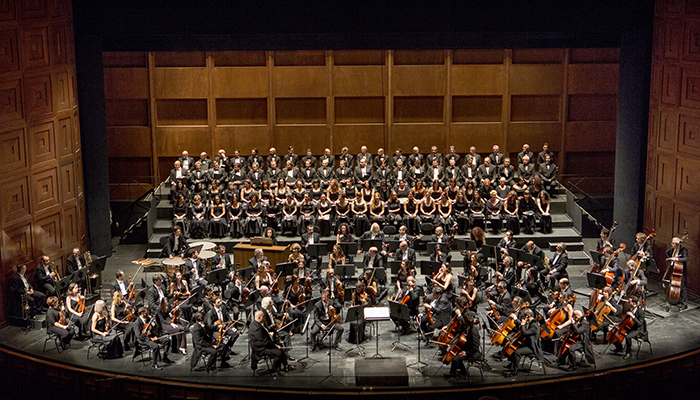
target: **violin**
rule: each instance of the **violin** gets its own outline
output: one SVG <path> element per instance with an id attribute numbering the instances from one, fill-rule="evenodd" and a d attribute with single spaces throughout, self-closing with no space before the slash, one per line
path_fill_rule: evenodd
<path id="1" fill-rule="evenodd" d="M 153 318 L 151 318 L 149 322 L 146 324 L 141 332 L 143 335 L 148 337 L 150 334 L 153 326 L 152 321 L 153 323 Z"/>
<path id="2" fill-rule="evenodd" d="M 400 301 L 400 304 L 405 305 L 407 304 L 410 299 L 410 291 L 414 289 L 416 287 L 414 286 L 409 286 L 409 290 L 403 297 Z"/>
<path id="3" fill-rule="evenodd" d="M 425 307 L 425 315 L 429 324 L 433 324 L 435 322 L 430 309 L 431 308 Z"/>
<path id="4" fill-rule="evenodd" d="M 129 301 L 133 301 L 136 299 L 137 295 L 135 291 L 135 285 L 133 281 L 131 276 L 128 277 L 128 278 L 130 282 L 127 289 L 128 294 L 127 297 Z"/>
<path id="5" fill-rule="evenodd" d="M 81 295 L 77 305 L 76 310 L 79 313 L 83 313 L 86 311 L 85 300 L 84 294 L 82 297 Z"/>
<path id="6" fill-rule="evenodd" d="M 172 322 L 172 323 L 177 324 L 179 323 L 180 312 L 179 303 L 179 299 L 176 297 L 173 303 Z"/>
<path id="7" fill-rule="evenodd" d="M 308 277 L 306 277 L 304 283 L 304 291 L 308 293 L 312 293 L 313 291 L 312 283 L 313 283 L 312 279 Z"/>
<path id="8" fill-rule="evenodd" d="M 337 290 L 338 296 L 340 299 L 344 298 L 344 288 L 341 282 L 339 280 L 338 282 Z"/>
<path id="9" fill-rule="evenodd" d="M 492 315 L 494 320 L 498 320 L 500 317 L 500 316 L 495 308 L 493 304 L 489 303 L 491 309 Z M 491 301 L 490 294 L 487 290 L 487 299 Z"/>
<path id="10" fill-rule="evenodd" d="M 328 310 L 328 314 L 333 324 L 338 323 L 340 320 L 340 315 L 336 312 L 334 307 L 333 306 L 329 306 Z"/>
<path id="11" fill-rule="evenodd" d="M 136 316 L 134 312 L 133 313 L 133 308 L 131 305 L 127 304 L 126 309 L 125 307 L 126 315 L 125 320 L 129 322 L 134 321 L 136 318 Z"/>

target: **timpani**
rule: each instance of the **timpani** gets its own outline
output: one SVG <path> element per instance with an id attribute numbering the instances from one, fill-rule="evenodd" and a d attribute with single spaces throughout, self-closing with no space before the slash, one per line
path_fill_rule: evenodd
<path id="1" fill-rule="evenodd" d="M 211 270 L 211 259 L 217 254 L 213 251 L 209 250 L 204 250 L 199 253 L 198 258 L 202 260 L 206 266 L 206 270 L 209 271 Z"/>
<path id="2" fill-rule="evenodd" d="M 174 278 L 176 272 L 180 272 L 183 273 L 183 267 L 186 261 L 179 257 L 175 257 L 171 258 L 167 258 L 162 261 L 164 271 L 170 279 Z"/>
<path id="3" fill-rule="evenodd" d="M 212 242 L 206 241 L 198 241 L 196 242 L 190 242 L 189 245 L 190 248 L 194 248 L 200 246 L 201 244 L 202 248 L 201 251 L 206 251 L 214 249 L 216 246 L 216 244 Z"/>

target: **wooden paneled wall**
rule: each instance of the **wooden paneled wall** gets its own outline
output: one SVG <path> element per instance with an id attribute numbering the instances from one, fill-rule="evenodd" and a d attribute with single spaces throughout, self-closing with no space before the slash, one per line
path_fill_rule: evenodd
<path id="1" fill-rule="evenodd" d="M 85 230 L 84 205 L 76 88 L 71 0 L 7 0 L 0 2 L 0 161 L 0 245 L 1 277 L 5 279 L 13 275 L 16 264 L 25 263 L 31 272 L 41 254 L 49 255 L 61 270 L 66 255 L 83 241 Z M 7 286 L 3 280 L 0 286 L 0 304 L 5 304 Z M 0 306 L 0 325 L 8 319 L 4 308 Z"/>
<path id="2" fill-rule="evenodd" d="M 389 155 L 399 146 L 407 154 L 414 145 L 427 153 L 433 144 L 445 153 L 452 144 L 463 154 L 473 145 L 481 153 L 489 153 L 494 143 L 515 157 L 526 141 L 536 153 L 545 141 L 556 154 L 560 170 L 592 192 L 612 192 L 614 162 L 619 54 L 619 49 L 500 49 L 492 50 L 395 50 L 206 52 L 104 52 L 111 184 L 115 187 L 124 177 L 156 175 L 164 179 L 183 149 L 195 157 L 204 150 L 211 155 L 223 147 L 231 155 L 236 148 L 246 157 L 255 146 L 264 157 L 272 145 L 283 155 L 290 144 L 302 155 L 308 147 L 319 156 L 327 146 L 337 155 L 345 145 L 356 154 L 364 144 L 374 153 L 382 146 Z"/>
<path id="3" fill-rule="evenodd" d="M 654 27 L 651 92 L 650 99 L 646 190 L 644 226 L 648 233 L 653 227 L 658 233 L 655 243 L 655 254 L 662 271 L 666 268 L 663 253 L 670 245 L 672 237 L 681 236 L 687 231 L 691 238 L 683 244 L 689 251 L 688 285 L 691 292 L 700 293 L 700 271 L 697 266 L 700 253 L 700 184 L 697 177 L 700 172 L 700 58 L 700 4 L 696 1 L 677 0 L 671 1 L 657 0 Z"/>

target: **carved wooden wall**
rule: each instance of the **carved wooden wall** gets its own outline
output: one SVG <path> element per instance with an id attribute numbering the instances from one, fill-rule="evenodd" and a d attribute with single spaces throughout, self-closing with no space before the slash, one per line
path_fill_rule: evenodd
<path id="1" fill-rule="evenodd" d="M 536 153 L 545 141 L 556 154 L 562 173 L 578 177 L 596 178 L 582 182 L 587 191 L 612 193 L 619 61 L 619 49 L 499 49 L 495 50 L 425 50 L 192 52 L 104 52 L 110 177 L 113 199 L 125 196 L 123 180 L 129 176 L 168 175 L 174 160 L 185 149 L 195 158 L 202 150 L 211 154 L 224 147 L 229 155 L 237 148 L 247 157 L 254 146 L 265 156 L 273 145 L 283 154 L 291 143 L 300 154 L 310 147 L 317 156 L 327 147 L 337 154 L 346 145 L 355 155 L 364 144 L 374 153 L 381 146 L 390 154 L 399 146 L 407 153 L 414 144 L 427 153 L 433 144 L 445 153 L 451 144 L 464 154 L 472 144 L 482 153 L 490 153 L 493 143 L 515 156 L 526 141 Z"/>
<path id="2" fill-rule="evenodd" d="M 691 238 L 683 245 L 689 249 L 688 287 L 695 293 L 700 293 L 700 273 L 697 261 L 700 254 L 700 183 L 698 177 L 700 167 L 700 0 L 657 0 L 655 13 L 649 119 L 647 172 L 644 227 L 648 231 L 654 228 L 659 232 L 655 243 L 657 261 L 664 272 L 666 265 L 662 252 L 668 248 L 672 237 L 681 236 L 687 231 Z"/>
<path id="3" fill-rule="evenodd" d="M 0 0 L 0 179 L 0 243 L 1 277 L 6 278 L 14 274 L 14 265 L 25 263 L 31 271 L 40 255 L 47 254 L 62 269 L 65 254 L 70 254 L 72 248 L 79 246 L 85 231 L 77 97 L 76 93 L 72 11 L 71 0 Z M 0 286 L 0 304 L 4 304 L 7 286 L 3 282 Z M 5 307 L 0 308 L 0 325 L 6 321 Z"/>

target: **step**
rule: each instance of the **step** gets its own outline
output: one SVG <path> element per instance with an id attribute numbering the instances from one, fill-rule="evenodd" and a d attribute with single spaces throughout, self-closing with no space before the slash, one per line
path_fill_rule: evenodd
<path id="1" fill-rule="evenodd" d="M 582 242 L 563 242 L 566 246 L 567 251 L 583 251 L 584 249 L 584 243 Z M 550 251 L 554 252 L 559 242 L 550 242 L 548 247 Z"/>
<path id="2" fill-rule="evenodd" d="M 568 251 L 567 249 L 568 255 L 568 265 L 590 265 L 591 261 L 590 257 L 586 252 L 582 251 Z M 545 256 L 551 261 L 554 257 L 554 252 L 548 250 L 544 250 Z"/>

